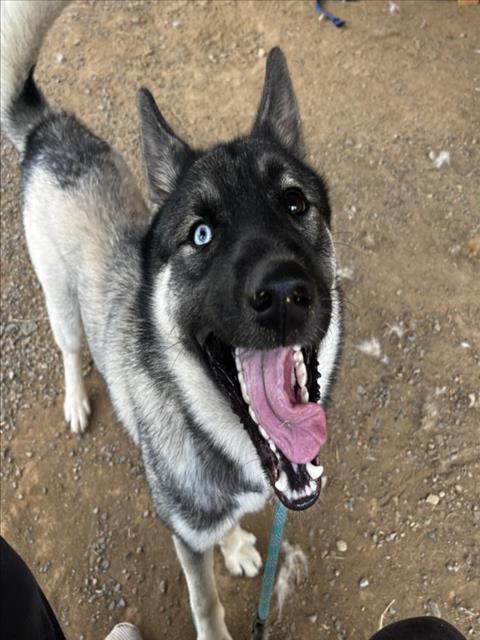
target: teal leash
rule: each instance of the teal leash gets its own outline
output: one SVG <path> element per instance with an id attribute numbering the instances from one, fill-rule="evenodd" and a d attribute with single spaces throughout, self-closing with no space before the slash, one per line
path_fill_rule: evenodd
<path id="1" fill-rule="evenodd" d="M 262 581 L 259 605 L 252 630 L 251 640 L 262 640 L 265 636 L 265 632 L 271 600 L 273 592 L 274 584 L 284 529 L 287 517 L 287 508 L 279 501 L 277 501 L 272 526 L 267 556 Z"/>

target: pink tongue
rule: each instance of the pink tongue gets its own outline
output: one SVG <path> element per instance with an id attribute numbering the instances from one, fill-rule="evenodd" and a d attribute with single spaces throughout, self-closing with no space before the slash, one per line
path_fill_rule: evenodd
<path id="1" fill-rule="evenodd" d="M 326 440 L 326 416 L 322 407 L 312 402 L 303 404 L 296 401 L 292 387 L 293 355 L 292 349 L 287 347 L 267 351 L 239 349 L 238 354 L 241 362 L 243 374 L 251 404 L 258 420 L 275 444 L 290 461 L 299 464 L 305 464 L 313 460 Z"/>

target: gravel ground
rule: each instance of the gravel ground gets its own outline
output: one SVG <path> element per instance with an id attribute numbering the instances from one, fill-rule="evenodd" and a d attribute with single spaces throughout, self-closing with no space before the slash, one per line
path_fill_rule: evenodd
<path id="1" fill-rule="evenodd" d="M 480 518 L 479 487 L 480 327 L 479 318 L 480 228 L 480 7 L 459 8 L 456 2 L 401 2 L 392 13 L 387 2 L 329 3 L 348 23 L 342 31 L 317 18 L 312 2 L 76 2 L 65 11 L 49 37 L 38 67 L 38 81 L 52 103 L 74 110 L 94 130 L 116 145 L 142 180 L 134 93 L 143 83 L 151 88 L 168 120 L 197 145 L 233 136 L 249 127 L 260 93 L 266 52 L 277 43 L 286 51 L 302 111 L 310 162 L 324 173 L 331 187 L 336 238 L 347 305 L 347 332 L 344 364 L 329 417 L 330 437 L 325 451 L 326 487 L 316 508 L 289 517 L 286 538 L 306 555 L 306 570 L 279 612 L 274 608 L 271 640 L 293 638 L 329 640 L 367 638 L 380 624 L 423 613 L 441 614 L 471 638 L 480 638 Z M 116 422 L 107 393 L 90 360 L 85 372 L 93 406 L 92 424 L 83 439 L 69 435 L 62 422 L 62 364 L 50 334 L 42 295 L 28 260 L 22 228 L 17 155 L 5 139 L 1 143 L 1 236 L 2 532 L 28 562 L 51 600 L 69 639 L 101 639 L 114 623 L 127 618 L 139 624 L 146 640 L 163 637 L 193 639 L 186 589 L 168 534 L 153 515 L 137 452 Z M 232 579 L 217 557 L 218 586 L 236 638 L 247 638 L 260 580 Z M 246 519 L 265 556 L 271 517 L 271 504 L 264 514 Z"/>

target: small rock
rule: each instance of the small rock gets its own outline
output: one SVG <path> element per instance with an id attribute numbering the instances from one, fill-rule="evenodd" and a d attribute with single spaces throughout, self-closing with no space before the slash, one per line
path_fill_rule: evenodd
<path id="1" fill-rule="evenodd" d="M 436 494 L 428 494 L 428 495 L 425 500 L 427 504 L 429 504 L 433 506 L 437 506 L 439 504 L 440 500 L 440 496 Z"/>
<path id="2" fill-rule="evenodd" d="M 426 607 L 432 616 L 434 616 L 438 618 L 441 618 L 441 612 L 438 604 L 433 599 L 429 599 L 426 603 Z"/>
<path id="3" fill-rule="evenodd" d="M 478 234 L 469 239 L 465 244 L 465 248 L 469 256 L 474 257 L 480 256 L 480 234 Z"/>
<path id="4" fill-rule="evenodd" d="M 55 61 L 59 64 L 63 64 L 65 61 L 65 57 L 63 53 L 57 53 L 55 56 Z"/>
<path id="5" fill-rule="evenodd" d="M 342 553 L 344 553 L 347 551 L 348 547 L 347 542 L 343 540 L 337 540 L 336 545 L 337 550 Z"/>
<path id="6" fill-rule="evenodd" d="M 168 588 L 168 584 L 166 580 L 161 580 L 159 585 L 160 591 L 163 595 L 164 594 L 166 593 Z"/>
<path id="7" fill-rule="evenodd" d="M 258 58 L 264 58 L 265 56 L 265 50 L 262 48 L 260 48 L 257 50 L 257 54 Z"/>
<path id="8" fill-rule="evenodd" d="M 369 586 L 369 579 L 366 577 L 362 577 L 359 581 L 359 587 L 361 588 L 365 588 Z"/>
<path id="9" fill-rule="evenodd" d="M 37 324 L 33 321 L 30 321 L 23 323 L 21 327 L 21 333 L 25 336 L 31 335 L 33 333 L 37 330 Z"/>
<path id="10" fill-rule="evenodd" d="M 107 559 L 103 559 L 102 561 L 101 559 L 100 566 L 101 570 L 105 571 L 109 569 L 110 565 L 110 563 Z"/>

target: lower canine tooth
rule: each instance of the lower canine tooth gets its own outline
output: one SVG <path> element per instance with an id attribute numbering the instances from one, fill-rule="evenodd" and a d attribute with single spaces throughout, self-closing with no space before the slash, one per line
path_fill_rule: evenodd
<path id="1" fill-rule="evenodd" d="M 285 471 L 281 471 L 280 475 L 278 479 L 275 483 L 275 488 L 282 493 L 284 493 L 288 490 L 289 486 L 288 479 L 286 474 Z"/>
<path id="2" fill-rule="evenodd" d="M 317 480 L 323 473 L 324 469 L 322 465 L 316 466 L 312 464 L 310 462 L 306 464 L 306 468 L 309 475 L 313 480 Z"/>

